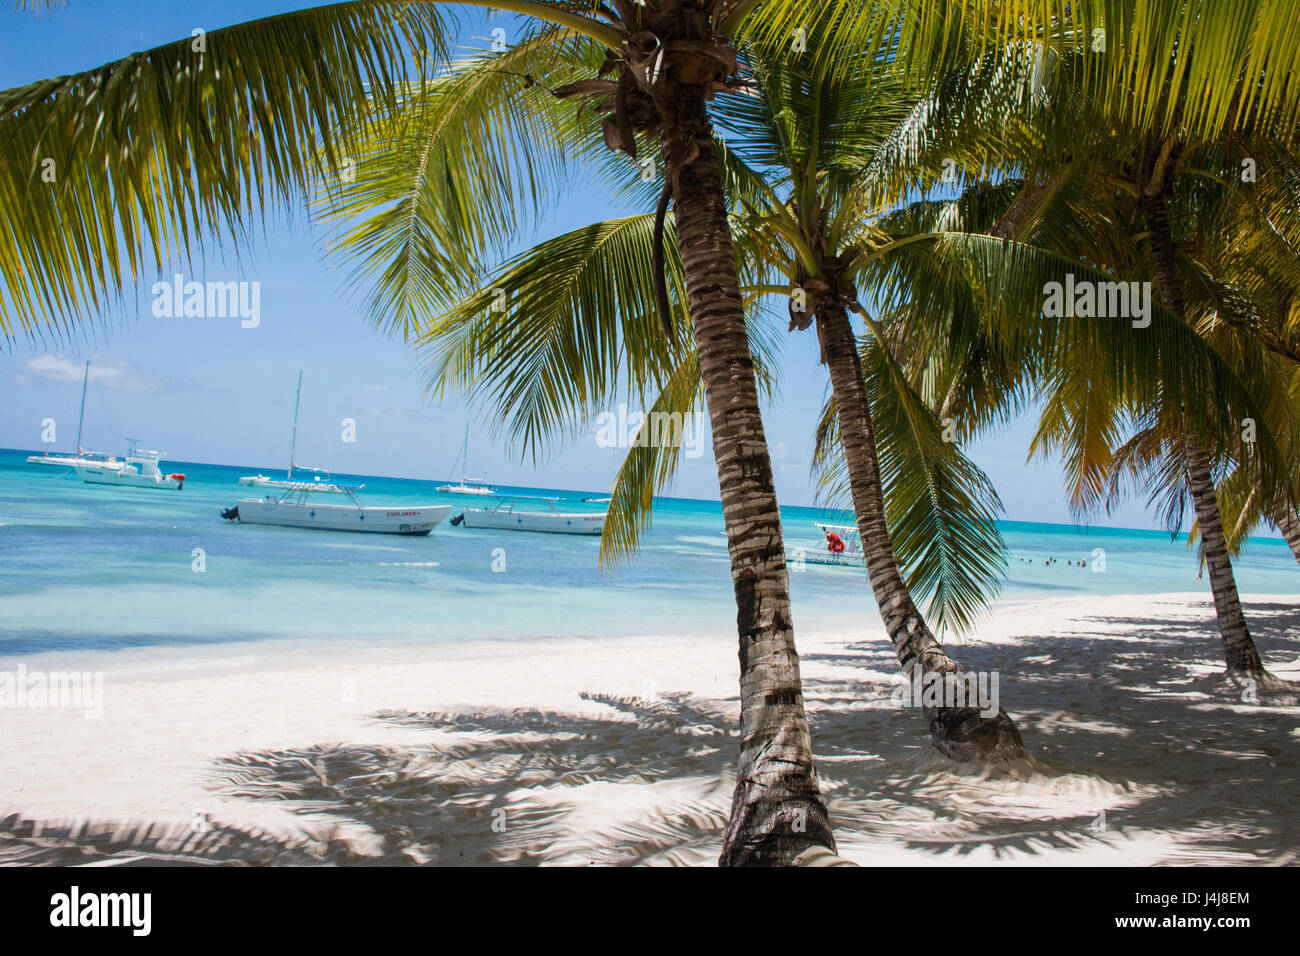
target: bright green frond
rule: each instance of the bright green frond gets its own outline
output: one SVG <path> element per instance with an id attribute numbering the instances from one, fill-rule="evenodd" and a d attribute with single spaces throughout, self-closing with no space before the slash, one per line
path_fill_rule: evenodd
<path id="1" fill-rule="evenodd" d="M 193 255 L 212 236 L 230 236 L 239 246 L 270 207 L 287 208 L 317 178 L 337 170 L 347 148 L 332 135 L 368 95 L 391 98 L 403 83 L 407 58 L 413 49 L 438 55 L 446 32 L 436 8 L 380 0 L 356 0 L 284 14 L 188 37 L 93 69 L 0 92 L 0 281 L 0 335 L 42 336 L 47 328 L 67 330 L 119 300 L 123 287 L 161 269 L 172 257 Z"/>

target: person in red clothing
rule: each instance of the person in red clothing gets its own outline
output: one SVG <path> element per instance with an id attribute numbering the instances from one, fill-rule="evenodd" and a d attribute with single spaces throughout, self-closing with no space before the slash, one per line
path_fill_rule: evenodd
<path id="1" fill-rule="evenodd" d="M 830 552 L 834 554 L 840 554 L 844 552 L 845 548 L 845 544 L 842 538 L 835 532 L 830 530 L 826 530 L 826 536 L 827 546 Z"/>

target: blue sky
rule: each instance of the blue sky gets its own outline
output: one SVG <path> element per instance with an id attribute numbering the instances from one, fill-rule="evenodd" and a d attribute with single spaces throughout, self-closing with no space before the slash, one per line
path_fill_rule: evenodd
<path id="1" fill-rule="evenodd" d="M 127 434 L 180 460 L 283 467 L 297 370 L 305 370 L 298 459 L 343 473 L 382 474 L 416 478 L 445 477 L 458 451 L 469 412 L 460 400 L 434 405 L 421 394 L 419 361 L 402 345 L 365 324 L 359 297 L 342 293 L 342 276 L 326 270 L 319 258 L 319 235 L 300 217 L 271 224 L 256 248 L 236 261 L 210 255 L 201 278 L 261 282 L 261 321 L 257 328 L 242 328 L 238 320 L 155 318 L 146 293 L 126 316 L 96 321 L 84 340 L 55 347 L 17 343 L 0 356 L 0 447 L 33 448 L 40 444 L 41 420 L 52 416 L 60 424 L 59 448 L 71 448 L 75 435 L 81 361 L 93 361 L 84 444 L 99 451 L 120 451 Z M 188 36 L 195 27 L 211 29 L 304 5 L 257 0 L 165 4 L 71 0 L 64 9 L 41 15 L 0 8 L 0 89 L 94 66 L 121 55 Z M 808 467 L 813 429 L 826 391 L 826 371 L 818 365 L 815 334 L 811 331 L 784 336 L 780 393 L 765 414 L 781 502 L 798 506 L 815 502 Z M 1068 522 L 1059 468 L 1025 461 L 1032 422 L 1022 420 L 966 449 L 994 480 L 1012 520 Z M 570 442 L 539 466 L 508 458 L 500 444 L 480 433 L 484 414 L 477 412 L 471 457 L 475 471 L 503 484 L 597 490 L 609 485 L 619 462 L 617 450 L 597 447 L 593 434 Z M 541 229 L 552 234 L 618 211 L 598 191 L 564 201 Z M 687 497 L 717 499 L 713 458 L 706 456 L 684 462 L 671 493 Z M 1155 527 L 1139 502 L 1132 502 L 1101 523 L 1129 527 Z M 461 38 L 466 47 L 486 48 L 490 26 L 471 24 Z M 356 421 L 356 442 L 341 441 L 344 418 Z"/>

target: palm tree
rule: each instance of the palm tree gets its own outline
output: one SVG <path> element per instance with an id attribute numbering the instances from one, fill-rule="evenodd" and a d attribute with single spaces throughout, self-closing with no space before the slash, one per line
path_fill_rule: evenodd
<path id="1" fill-rule="evenodd" d="M 1235 354 L 1274 381 L 1268 390 L 1276 400 L 1279 419 L 1272 428 L 1284 462 L 1294 462 L 1300 432 L 1300 329 L 1293 318 L 1300 293 L 1300 258 L 1295 251 L 1300 240 L 1300 217 L 1294 213 L 1300 197 L 1300 164 L 1290 148 L 1279 149 L 1258 140 L 1241 148 L 1268 171 L 1263 180 L 1229 189 L 1214 181 L 1199 189 L 1198 227 L 1194 244 L 1184 248 L 1200 329 L 1222 351 Z M 1300 488 L 1293 468 L 1285 495 L 1268 489 L 1268 476 L 1257 473 L 1257 456 L 1251 455 L 1238 434 L 1228 443 L 1236 466 L 1217 488 L 1229 554 L 1235 556 L 1251 532 L 1262 524 L 1272 524 L 1282 535 L 1300 563 L 1300 522 L 1294 501 L 1300 500 Z M 1197 527 L 1193 527 L 1189 544 L 1199 536 Z"/>
<path id="2" fill-rule="evenodd" d="M 365 219 L 344 228 L 337 250 L 359 257 L 353 277 L 372 285 L 371 311 L 378 321 L 430 338 L 433 312 L 452 303 L 493 315 L 495 284 L 468 298 L 447 290 L 462 289 L 493 241 L 510 233 L 505 222 L 522 196 L 511 192 L 508 161 L 529 166 L 524 180 L 563 169 L 530 144 L 541 130 L 560 133 L 553 149 L 574 153 L 573 136 L 602 149 L 618 131 L 583 103 L 604 93 L 649 117 L 656 107 L 605 79 L 586 79 L 601 68 L 600 50 L 542 30 L 514 49 L 431 85 L 391 113 L 395 125 L 361 148 L 358 180 L 324 199 L 331 214 L 344 222 L 365 210 Z M 758 386 L 730 240 L 721 164 L 703 113 L 686 125 L 686 141 L 670 141 L 661 152 L 666 187 L 661 194 L 692 214 L 673 217 L 676 237 L 690 236 L 699 253 L 676 260 L 683 299 L 690 302 L 690 321 L 676 331 L 698 343 L 690 353 L 697 381 L 705 381 L 737 600 L 741 658 L 742 747 L 734 805 L 722 856 L 723 863 L 787 863 L 812 846 L 835 848 L 814 767 L 791 623 L 784 549 L 758 403 Z M 552 244 L 545 259 L 534 261 L 550 289 L 571 292 L 571 312 L 559 312 L 511 287 L 506 321 L 475 339 L 478 351 L 446 350 L 443 383 L 460 373 L 459 385 L 501 382 L 505 387 L 491 395 L 495 416 L 527 450 L 537 453 L 551 414 L 566 401 L 546 392 L 579 392 L 584 408 L 610 395 L 624 369 L 606 361 L 612 350 L 600 333 L 622 340 L 633 383 L 645 382 L 682 357 L 683 347 L 664 339 L 656 312 L 619 307 L 639 289 L 652 291 L 653 281 L 637 287 L 621 275 L 609 285 L 594 285 L 583 265 L 596 248 L 629 270 L 648 270 L 653 258 L 655 216 L 616 222 Z M 483 176 L 483 157 L 510 122 L 531 135 L 515 140 L 520 153 Z M 502 383 L 502 354 L 527 355 L 529 372 Z M 644 132 L 625 144 L 633 156 L 654 139 Z M 504 218 L 477 229 L 481 210 L 498 210 Z M 490 371 L 473 366 L 466 356 L 493 356 Z M 706 136 L 709 147 L 700 152 L 697 138 Z M 571 316 L 593 317 L 582 325 Z M 467 160 L 480 167 L 465 173 Z"/>
<path id="3" fill-rule="evenodd" d="M 1050 104 L 1030 123 L 1015 123 L 995 134 L 998 166 L 1018 176 L 1018 196 L 996 223 L 979 226 L 1007 246 L 998 256 L 1020 255 L 1022 274 L 1042 280 L 1030 250 L 1006 244 L 1012 235 L 1031 236 L 1041 251 L 1108 274 L 1111 279 L 1145 273 L 1154 277 L 1161 306 L 1159 328 L 1169 321 L 1198 332 L 1236 311 L 1235 303 L 1199 293 L 1214 285 L 1213 259 L 1188 239 L 1177 243 L 1169 206 L 1176 196 L 1186 211 L 1179 225 L 1194 239 L 1205 231 L 1196 217 L 1205 207 L 1187 201 L 1220 177 L 1230 140 L 1249 153 L 1280 159 L 1274 115 L 1240 111 L 1230 114 L 1231 127 L 1206 133 L 1181 116 L 1176 134 L 1154 136 L 1145 128 L 1124 124 L 1130 104 L 1073 94 L 1087 68 L 1068 55 L 1055 71 L 1044 71 L 1042 103 Z M 1113 366 L 1127 353 L 1140 360 L 1132 339 L 1143 335 L 1156 345 L 1155 330 L 1119 331 L 1095 362 L 1058 351 L 1059 363 L 1041 365 L 1041 379 L 1051 386 L 1035 449 L 1067 448 L 1075 477 L 1074 501 L 1085 514 L 1115 482 L 1116 470 L 1141 471 L 1157 466 L 1176 506 L 1187 493 L 1194 504 L 1230 676 L 1271 684 L 1249 634 L 1235 589 L 1213 473 L 1233 450 L 1231 436 L 1245 419 L 1270 423 L 1269 439 L 1252 448 L 1235 447 L 1260 481 L 1259 498 L 1283 518 L 1294 505 L 1294 491 L 1286 488 L 1279 416 L 1267 412 L 1272 379 L 1260 375 L 1259 365 L 1223 355 L 1202 368 L 1233 380 L 1236 397 L 1207 403 L 1184 368 L 1169 360 L 1170 339 L 1164 358 L 1124 367 L 1145 372 L 1162 387 L 1139 397 L 1133 381 L 1115 380 Z M 979 361 L 998 352 L 997 347 L 957 357 L 948 379 L 958 389 L 984 381 Z M 1271 209 L 1259 235 L 1294 235 L 1292 206 Z M 1126 409 L 1139 425 L 1139 436 L 1116 452 L 1118 419 Z M 1258 342 L 1282 349 L 1286 335 L 1251 325 Z M 951 292 L 953 274 L 928 279 L 933 296 Z M 1190 314 L 1183 292 L 1190 280 L 1198 291 L 1197 315 Z M 989 245 L 986 239 L 970 236 L 960 241 L 970 251 Z M 968 140 L 989 137 L 987 126 L 978 122 Z M 1034 365 L 1023 353 L 1013 365 L 1023 373 Z M 1182 508 L 1173 507 L 1165 514 L 1175 528 Z M 1294 260 L 1294 245 L 1273 260 Z M 1189 281 L 1189 262 L 1199 270 Z M 906 287 L 916 290 L 919 274 Z M 1136 236 L 1136 222 L 1147 228 Z"/>
<path id="4" fill-rule="evenodd" d="M 1282 466 L 1280 475 L 1269 474 L 1273 456 L 1256 454 L 1255 422 L 1227 421 L 1221 424 L 1223 459 L 1217 470 L 1226 474 L 1212 491 L 1227 557 L 1236 556 L 1252 529 L 1267 521 L 1279 529 L 1300 561 L 1300 531 L 1295 504 L 1300 498 L 1292 465 L 1300 423 L 1297 390 L 1300 386 L 1300 365 L 1287 315 L 1300 290 L 1300 263 L 1292 244 L 1300 233 L 1300 218 L 1295 212 L 1300 196 L 1297 157 L 1257 138 L 1244 142 L 1241 148 L 1269 164 L 1268 181 L 1251 190 L 1232 184 L 1232 179 L 1182 180 L 1170 198 L 1186 240 L 1180 244 L 1180 284 L 1190 292 L 1186 312 L 1201 336 L 1245 374 L 1255 378 L 1269 418 L 1269 434 Z M 1116 453 L 1112 497 L 1118 490 L 1119 476 L 1171 470 L 1163 458 L 1180 447 L 1176 431 L 1163 437 L 1140 431 Z M 1186 157 L 1183 168 L 1192 174 L 1224 162 L 1223 150 L 1215 147 Z M 1199 511 L 1189 534 L 1189 544 L 1202 540 Z M 1206 547 L 1202 547 L 1202 565 L 1210 566 Z M 1234 582 L 1219 585 L 1235 590 Z"/>
<path id="5" fill-rule="evenodd" d="M 409 158 L 432 129 L 461 128 L 456 116 L 470 90 L 491 98 L 501 77 L 526 76 L 539 95 L 532 114 L 514 118 L 529 139 L 512 139 L 530 170 L 545 166 L 544 147 L 531 139 L 558 128 L 568 149 L 585 140 L 571 117 L 541 90 L 587 68 L 576 50 L 577 64 L 542 63 L 527 49 L 478 61 L 402 108 L 363 159 L 369 174 L 331 199 L 331 213 L 346 220 L 365 217 L 343 234 L 335 251 L 360 256 L 353 277 L 385 276 L 372 297 L 372 313 L 424 324 L 420 345 L 431 358 L 429 382 L 436 392 L 468 389 L 496 410 L 522 452 L 536 451 L 537 438 L 583 418 L 609 390 L 614 355 L 621 355 L 636 398 L 659 412 L 690 415 L 699 380 L 697 355 L 653 334 L 656 275 L 645 271 L 657 218 L 646 215 L 600 223 L 551 239 L 516 257 L 482 281 L 477 296 L 430 300 L 440 284 L 412 276 L 405 246 L 386 241 L 410 207 L 429 211 L 431 232 L 457 217 L 462 200 L 427 184 Z M 753 302 L 775 287 L 826 288 L 829 262 L 869 256 L 871 233 L 855 226 L 855 210 L 843 201 L 881 144 L 910 116 L 915 98 L 904 84 L 860 63 L 847 80 L 832 81 L 788 63 L 787 51 L 743 47 L 750 85 L 744 92 L 720 95 L 714 107 L 722 127 L 718 150 L 742 207 L 731 218 L 742 260 L 742 293 Z M 968 627 L 1003 565 L 1000 536 L 985 504 L 997 501 L 983 476 L 940 436 L 941 427 L 916 399 L 892 362 L 873 364 L 871 382 L 895 411 L 885 435 L 897 467 L 889 498 L 905 538 L 911 581 L 935 589 L 932 610 L 942 622 Z M 916 607 L 886 523 L 886 500 L 861 369 L 845 312 L 824 298 L 811 302 L 831 366 L 845 466 L 866 548 L 868 573 L 900 661 L 909 675 L 958 675 L 958 668 L 933 636 Z M 633 450 L 614 484 L 603 557 L 612 561 L 632 550 L 655 494 L 675 470 L 675 449 L 648 440 Z M 1005 712 L 984 718 L 977 707 L 923 707 L 937 748 L 955 759 L 1003 761 L 1025 756 L 1019 736 Z M 668 247 L 674 291 L 684 289 L 672 223 L 659 222 L 670 233 Z M 799 202 L 809 200 L 825 214 L 820 224 L 799 217 Z M 471 116 L 503 116 L 497 107 L 478 102 Z M 502 199 L 477 195 L 474 203 L 505 209 Z M 446 146 L 458 156 L 474 153 L 458 142 Z M 848 352 L 831 341 L 848 329 Z M 844 268 L 834 278 L 851 284 L 852 269 Z M 585 141 L 590 147 L 602 137 L 589 129 Z M 499 295 L 510 307 L 493 310 Z M 795 200 L 776 198 L 787 187 Z"/>
<path id="6" fill-rule="evenodd" d="M 886 76 L 866 58 L 855 58 L 843 77 L 827 78 L 781 54 L 750 52 L 760 95 L 725 98 L 719 111 L 742 136 L 734 149 L 757 169 L 774 170 L 762 209 L 752 209 L 743 226 L 748 234 L 741 248 L 764 249 L 791 288 L 790 329 L 805 329 L 815 323 L 823 360 L 829 372 L 844 477 L 858 525 L 868 576 L 891 643 L 909 680 L 935 676 L 946 682 L 961 681 L 960 670 L 930 630 L 914 602 L 891 537 L 871 405 L 849 310 L 861 314 L 879 346 L 886 342 L 885 332 L 861 305 L 855 280 L 866 264 L 889 251 L 889 241 L 866 226 L 872 210 L 859 202 L 864 177 L 876 175 L 877 152 L 910 121 L 920 97 Z M 924 706 L 923 712 L 938 750 L 957 760 L 1011 761 L 1026 756 L 1020 734 L 1004 710 L 985 718 L 978 707 Z M 965 523 L 964 554 L 951 560 L 979 565 L 982 557 L 1002 551 L 992 521 Z M 907 390 L 887 350 L 878 348 L 874 354 L 885 363 L 873 381 Z M 933 495 L 929 469 L 914 471 L 913 497 Z M 788 189 L 789 199 L 779 200 L 774 190 Z"/>
<path id="7" fill-rule="evenodd" d="M 1188 264 L 1197 258 L 1197 237 L 1205 228 L 1193 217 L 1203 204 L 1194 200 L 1207 184 L 1223 180 L 1220 171 L 1234 149 L 1265 148 L 1270 138 L 1289 135 L 1269 118 L 1239 113 L 1208 134 L 1182 126 L 1155 132 L 1129 127 L 1125 149 L 1114 134 L 1106 152 L 1092 157 L 1100 162 L 1095 183 L 1109 178 L 1111 189 L 1120 189 L 1119 204 L 1127 202 L 1145 229 L 1145 240 L 1137 251 L 1165 309 L 1183 323 L 1197 322 L 1188 305 Z M 1187 408 L 1185 398 L 1166 394 L 1161 405 L 1148 410 L 1151 417 L 1162 422 L 1166 461 L 1173 454 L 1194 507 L 1203 561 L 1207 570 L 1230 678 L 1270 683 L 1275 681 L 1264 669 L 1241 608 L 1222 519 L 1215 478 L 1216 464 L 1233 451 L 1221 437 L 1240 428 L 1239 420 L 1207 425 L 1203 417 Z M 1282 469 L 1264 467 L 1269 487 L 1265 500 L 1286 502 L 1287 487 Z M 1276 458 L 1277 447 L 1249 451 L 1252 458 Z M 1237 88 L 1239 95 L 1249 97 L 1252 91 L 1248 85 Z M 1193 105 L 1171 96 L 1189 111 Z M 1255 452 L 1267 450 L 1275 454 L 1263 457 Z M 1075 120 L 1090 118 L 1075 113 Z M 1099 110 L 1091 119 L 1106 115 Z M 1192 56 L 1202 51 L 1193 46 Z"/>

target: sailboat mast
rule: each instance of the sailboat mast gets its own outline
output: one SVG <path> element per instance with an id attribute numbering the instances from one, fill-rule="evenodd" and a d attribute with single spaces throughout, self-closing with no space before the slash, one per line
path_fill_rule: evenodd
<path id="1" fill-rule="evenodd" d="M 298 428 L 299 408 L 300 402 L 303 373 L 301 369 L 298 377 L 293 424 L 291 434 L 291 448 L 287 476 L 290 480 L 293 474 L 296 446 L 296 435 Z"/>
<path id="2" fill-rule="evenodd" d="M 469 431 L 469 424 L 467 419 L 465 434 L 462 451 L 462 485 L 466 484 L 468 469 L 468 459 L 467 455 Z"/>
<path id="3" fill-rule="evenodd" d="M 81 454 L 82 440 L 82 430 L 84 422 L 84 413 L 88 376 L 89 361 L 87 360 L 84 367 L 83 374 L 83 389 L 81 400 L 77 438 L 76 449 L 75 453 L 79 456 Z"/>

